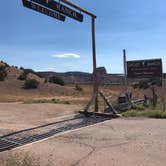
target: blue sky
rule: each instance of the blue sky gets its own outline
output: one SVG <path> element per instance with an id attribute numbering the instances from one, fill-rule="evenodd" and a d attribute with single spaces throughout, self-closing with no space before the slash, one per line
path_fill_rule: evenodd
<path id="1" fill-rule="evenodd" d="M 12 65 L 22 66 L 26 68 L 31 68 L 35 70 L 46 71 L 50 70 L 59 72 L 72 71 L 79 71 L 92 72 L 91 30 L 91 22 L 90 17 L 84 15 L 84 22 L 82 23 L 76 21 L 68 17 L 64 23 L 57 20 L 28 9 L 23 7 L 21 0 L 5 0 L 1 2 L 0 9 L 0 59 L 5 61 Z M 97 15 L 96 24 L 96 35 L 97 57 L 97 66 L 105 66 L 109 73 L 119 73 L 123 72 L 123 64 L 122 49 L 127 48 L 127 60 L 155 58 L 163 58 L 164 70 L 166 73 L 166 12 L 165 8 L 166 4 L 166 0 L 140 0 L 138 1 L 132 0 L 70 0 Z"/>

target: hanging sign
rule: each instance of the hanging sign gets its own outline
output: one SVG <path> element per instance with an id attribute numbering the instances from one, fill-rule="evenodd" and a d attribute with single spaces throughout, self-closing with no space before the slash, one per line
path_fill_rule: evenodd
<path id="1" fill-rule="evenodd" d="M 46 15 L 57 19 L 61 21 L 65 21 L 65 16 L 62 15 L 54 11 L 48 9 L 44 7 L 30 1 L 24 0 L 22 0 L 24 6 L 28 8 L 36 11 Z"/>
<path id="2" fill-rule="evenodd" d="M 64 5 L 59 2 L 57 2 L 53 0 L 31 0 L 34 2 L 44 6 L 48 8 L 59 12 L 78 21 L 83 22 L 83 15 L 78 12 L 76 12 L 76 11 L 72 9 L 67 7 L 67 6 Z"/>

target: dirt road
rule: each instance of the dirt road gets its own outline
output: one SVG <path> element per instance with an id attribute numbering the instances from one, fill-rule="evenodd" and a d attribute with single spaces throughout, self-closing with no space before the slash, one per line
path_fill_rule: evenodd
<path id="1" fill-rule="evenodd" d="M 54 136 L 45 140 L 21 147 L 10 151 L 13 153 L 17 152 L 22 154 L 27 153 L 31 154 L 40 160 L 43 165 L 49 161 L 50 165 L 57 166 L 125 166 L 166 166 L 166 120 L 148 119 L 143 118 L 135 119 L 128 119 L 118 118 L 120 119 L 109 120 L 93 126 Z M 69 114 L 78 108 L 77 106 L 67 105 L 54 105 L 50 104 L 38 105 L 29 105 L 23 106 L 19 104 L 11 104 L 6 105 L 2 104 L 0 107 L 0 120 L 1 136 L 4 130 L 14 130 L 34 126 L 41 123 L 45 123 L 49 120 L 54 120 L 54 117 L 60 115 Z M 0 154 L 1 155 L 6 155 L 6 151 Z"/>
<path id="2" fill-rule="evenodd" d="M 75 112 L 80 110 L 81 108 L 81 106 L 72 105 L 56 104 L 30 104 L 10 103 L 0 103 L 0 135 L 2 135 L 18 130 L 34 127 L 40 125 L 49 123 L 54 122 L 56 118 L 62 116 L 66 116 L 74 113 Z"/>
<path id="3" fill-rule="evenodd" d="M 49 139 L 44 141 L 20 148 L 19 151 L 30 152 L 36 156 L 40 157 L 43 163 L 47 160 L 51 161 L 54 166 L 76 166 L 74 165 L 83 166 L 125 166 L 166 166 L 166 120 L 140 119 L 117 119 L 115 120 L 111 120 L 94 126 L 58 136 Z"/>

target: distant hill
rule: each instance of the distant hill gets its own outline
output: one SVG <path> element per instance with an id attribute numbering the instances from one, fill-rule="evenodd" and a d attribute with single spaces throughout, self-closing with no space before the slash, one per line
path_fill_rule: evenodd
<path id="1" fill-rule="evenodd" d="M 11 66 L 6 63 L 1 61 L 0 64 L 0 78 L 1 76 L 0 85 L 0 90 L 1 94 L 0 97 L 0 101 L 4 101 L 7 99 L 5 98 L 13 100 L 15 98 L 23 99 L 25 97 L 32 97 L 32 96 L 36 97 L 43 96 L 62 95 L 66 94 L 67 95 L 75 93 L 74 89 L 66 86 L 62 86 L 55 84 L 54 84 L 47 82 L 46 84 L 45 79 L 38 76 L 38 73 L 30 69 L 19 68 L 15 66 Z M 27 77 L 26 79 L 34 79 L 39 82 L 39 85 L 37 89 L 32 89 L 28 90 L 23 88 L 25 81 L 25 80 L 22 80 L 18 79 L 25 71 L 28 72 Z"/>
<path id="2" fill-rule="evenodd" d="M 73 72 L 69 72 L 61 73 L 49 71 L 40 72 L 36 72 L 31 69 L 25 69 L 21 67 L 21 68 L 15 67 L 17 66 L 12 66 L 2 61 L 0 63 L 0 76 L 2 76 L 1 80 L 0 81 L 1 87 L 3 87 L 2 84 L 9 84 L 9 83 L 13 85 L 13 87 L 17 86 L 22 89 L 25 78 L 24 78 L 26 75 L 26 79 L 34 79 L 38 81 L 40 85 L 39 86 L 39 90 L 41 86 L 42 87 L 44 88 L 47 84 L 47 88 L 51 84 L 47 82 L 46 84 L 45 79 L 46 78 L 48 78 L 52 76 L 60 77 L 65 83 L 66 84 L 91 84 L 93 81 L 93 75 L 92 73 L 80 72 L 75 71 Z M 112 84 L 116 83 L 120 84 L 123 83 L 123 79 L 124 79 L 122 74 L 108 74 L 105 68 L 106 67 L 100 67 L 98 68 L 97 69 L 97 78 L 99 83 L 102 84 Z"/>
<path id="3" fill-rule="evenodd" d="M 75 83 L 82 84 L 89 84 L 93 82 L 93 75 L 92 73 L 80 72 L 74 72 L 76 71 L 70 72 L 61 73 L 55 72 L 47 71 L 45 72 L 38 72 L 42 77 L 47 78 L 51 76 L 56 76 L 62 78 L 66 84 L 71 84 Z M 124 78 L 123 74 L 107 74 L 105 67 L 100 67 L 98 68 L 97 69 L 97 74 L 98 82 L 102 84 L 107 84 L 116 83 L 120 84 L 123 83 Z"/>

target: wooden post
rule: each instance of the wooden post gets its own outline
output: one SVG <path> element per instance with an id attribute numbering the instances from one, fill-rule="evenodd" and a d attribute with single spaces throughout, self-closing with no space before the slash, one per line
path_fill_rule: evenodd
<path id="1" fill-rule="evenodd" d="M 96 94 L 95 104 L 95 108 L 94 111 L 97 112 L 98 112 L 98 87 L 97 78 L 96 63 L 96 50 L 95 35 L 95 17 L 92 17 L 92 47 L 93 61 L 93 93 Z"/>
<path id="2" fill-rule="evenodd" d="M 126 51 L 127 50 L 123 49 L 123 55 L 124 69 L 124 75 L 125 79 L 124 77 L 125 81 L 124 79 L 125 83 L 125 94 L 129 93 L 128 92 L 128 88 L 127 77 L 127 70 L 126 57 Z"/>
<path id="3" fill-rule="evenodd" d="M 161 76 L 162 82 L 162 111 L 165 111 L 165 91 L 164 93 L 165 89 L 165 83 L 164 76 L 163 67 L 163 63 L 162 66 L 162 78 Z"/>
<path id="4" fill-rule="evenodd" d="M 165 113 L 165 85 L 164 74 L 162 74 L 162 101 L 163 105 L 162 109 Z"/>
<path id="5" fill-rule="evenodd" d="M 96 94 L 95 103 L 95 110 L 93 111 L 98 112 L 98 85 L 97 80 L 96 65 L 96 49 L 95 34 L 95 20 L 96 16 L 88 11 L 84 9 L 79 6 L 78 6 L 67 0 L 60 0 L 64 3 L 65 3 L 70 6 L 90 16 L 91 16 L 92 20 L 92 46 L 93 62 L 93 94 L 94 92 L 93 96 L 94 95 Z"/>

